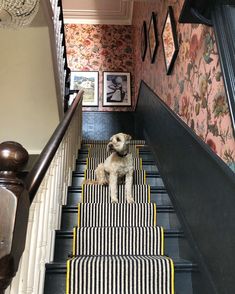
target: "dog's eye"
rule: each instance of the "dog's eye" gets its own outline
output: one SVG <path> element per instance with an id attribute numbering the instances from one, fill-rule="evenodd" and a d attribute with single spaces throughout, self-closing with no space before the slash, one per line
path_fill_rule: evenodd
<path id="1" fill-rule="evenodd" d="M 119 137 L 116 138 L 117 142 L 120 142 L 121 141 Z"/>

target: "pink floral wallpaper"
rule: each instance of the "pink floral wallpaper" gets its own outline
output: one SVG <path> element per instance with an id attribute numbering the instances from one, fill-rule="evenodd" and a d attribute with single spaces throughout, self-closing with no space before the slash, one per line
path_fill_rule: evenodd
<path id="1" fill-rule="evenodd" d="M 133 22 L 133 37 L 134 59 L 135 93 L 138 93 L 140 81 L 143 80 L 166 102 L 168 106 L 182 118 L 212 149 L 216 153 L 235 171 L 235 140 L 233 133 L 227 100 L 225 93 L 214 33 L 212 28 L 203 25 L 193 24 L 179 24 L 178 20 L 183 0 L 157 0 L 155 1 L 138 1 L 134 2 Z M 176 21 L 179 50 L 171 75 L 166 75 L 161 35 L 167 11 L 169 5 L 173 6 L 174 17 Z M 140 43 L 141 26 L 144 20 L 149 24 L 152 11 L 157 14 L 157 24 L 159 45 L 154 65 L 151 64 L 149 50 L 143 63 L 141 60 Z M 137 99 L 135 95 L 135 104 Z"/>
<path id="2" fill-rule="evenodd" d="M 99 71 L 99 108 L 85 108 L 85 110 L 114 111 L 125 111 L 134 109 L 136 103 L 140 83 L 143 79 L 167 104 L 170 108 L 186 122 L 211 148 L 218 155 L 235 171 L 235 143 L 225 91 L 213 29 L 204 25 L 192 24 L 179 24 L 178 20 L 182 5 L 184 0 L 140 0 L 134 2 L 133 21 L 133 26 L 103 25 L 89 25 L 69 24 L 65 26 L 68 61 L 71 70 L 86 71 Z M 131 73 L 132 79 L 132 107 L 102 107 L 103 80 L 102 71 L 126 71 Z M 169 5 L 173 6 L 173 11 L 176 22 L 179 51 L 171 75 L 166 75 L 161 35 L 167 11 Z M 159 44 L 155 61 L 151 65 L 149 49 L 143 63 L 141 59 L 141 44 L 140 39 L 143 20 L 149 24 L 152 11 L 156 13 Z"/>
<path id="3" fill-rule="evenodd" d="M 67 54 L 69 67 L 73 71 L 99 71 L 99 111 L 124 111 L 131 110 L 131 107 L 102 107 L 103 79 L 103 71 L 130 72 L 132 79 L 132 85 L 134 85 L 133 70 L 133 53 L 132 30 L 132 26 L 110 25 L 92 25 L 70 24 L 65 25 L 66 43 Z M 86 107 L 85 110 L 97 110 L 97 109 Z"/>

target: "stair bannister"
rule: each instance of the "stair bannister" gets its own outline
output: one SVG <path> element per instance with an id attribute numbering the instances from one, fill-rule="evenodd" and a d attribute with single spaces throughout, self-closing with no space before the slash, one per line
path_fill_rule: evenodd
<path id="1" fill-rule="evenodd" d="M 71 183 L 71 172 L 74 168 L 77 151 L 81 147 L 82 133 L 82 98 L 83 92 L 81 90 L 67 112 L 62 122 L 58 126 L 37 160 L 34 166 L 25 179 L 24 183 L 17 178 L 17 173 L 22 166 L 27 162 L 28 157 L 28 153 L 20 144 L 13 142 L 5 142 L 0 145 L 0 294 L 7 293 L 15 294 L 28 293 L 33 293 L 42 294 L 44 285 L 45 263 L 50 262 L 53 258 L 54 238 L 55 232 L 60 226 L 60 218 L 62 206 L 66 203 L 66 194 L 67 188 Z"/>

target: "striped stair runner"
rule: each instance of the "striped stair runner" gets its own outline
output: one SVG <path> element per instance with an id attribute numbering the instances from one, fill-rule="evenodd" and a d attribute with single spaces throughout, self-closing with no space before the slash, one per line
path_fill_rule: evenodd
<path id="1" fill-rule="evenodd" d="M 78 203 L 78 225 L 73 230 L 73 257 L 67 261 L 67 283 L 66 294 L 94 294 L 106 294 L 110 293 L 120 294 L 124 293 L 169 294 L 174 294 L 174 268 L 173 261 L 168 257 L 164 255 L 164 231 L 162 227 L 157 226 L 157 211 L 156 204 L 150 202 L 150 187 L 146 183 L 146 175 L 142 168 L 142 163 L 141 159 L 137 157 L 139 153 L 135 149 L 135 144 L 145 143 L 141 141 L 136 142 L 132 141 L 132 150 L 136 158 L 134 158 L 135 165 L 133 191 L 133 195 L 135 203 L 130 204 L 125 201 L 125 187 L 123 183 L 118 186 L 118 195 L 119 203 L 111 203 L 108 186 L 103 186 L 92 184 L 84 184 L 82 187 L 82 203 Z M 100 162 L 103 162 L 108 155 L 104 147 L 107 142 L 103 141 L 101 142 L 86 142 L 90 145 L 89 157 L 87 160 L 87 168 L 85 172 L 85 179 L 95 179 L 94 170 Z"/>
<path id="2" fill-rule="evenodd" d="M 133 184 L 145 184 L 146 182 L 146 172 L 143 170 L 134 170 L 133 177 Z M 95 180 L 95 170 L 91 170 L 87 169 L 85 171 L 84 178 L 86 179 Z M 124 182 L 124 179 L 123 180 Z"/>
<path id="3" fill-rule="evenodd" d="M 111 153 L 112 152 L 107 151 L 107 149 L 105 145 L 102 145 L 98 147 L 100 148 L 92 147 L 90 147 L 88 153 L 88 157 L 91 158 L 102 158 L 106 159 Z M 133 145 L 132 144 L 129 148 L 129 152 L 131 152 L 133 157 L 135 157 L 135 158 L 139 156 L 138 151 L 138 149 Z"/>
<path id="4" fill-rule="evenodd" d="M 108 156 L 103 156 L 105 157 L 97 158 L 88 158 L 86 159 L 87 167 L 88 170 L 95 170 L 99 163 L 103 163 L 104 161 L 107 157 Z M 140 158 L 133 158 L 133 161 L 134 169 L 138 170 L 142 170 L 142 159 Z"/>
<path id="5" fill-rule="evenodd" d="M 111 199 L 109 195 L 109 188 L 108 186 L 96 185 L 85 184 L 82 188 L 82 198 L 84 203 L 111 202 Z M 148 185 L 142 184 L 144 185 L 133 185 L 133 197 L 136 203 L 146 203 L 150 202 L 150 186 Z M 125 185 L 120 185 L 119 184 L 118 189 L 119 202 L 122 203 L 126 202 L 125 195 Z"/>

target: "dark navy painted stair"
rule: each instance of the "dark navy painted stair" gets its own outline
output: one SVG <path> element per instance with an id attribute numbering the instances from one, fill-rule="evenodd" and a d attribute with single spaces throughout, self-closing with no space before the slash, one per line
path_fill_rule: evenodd
<path id="1" fill-rule="evenodd" d="M 146 178 L 147 182 L 151 187 L 151 202 L 156 203 L 157 209 L 157 225 L 164 227 L 165 250 L 165 254 L 173 259 L 175 267 L 175 294 L 199 294 L 197 284 L 198 278 L 200 274 L 196 264 L 193 261 L 193 254 L 181 228 L 180 224 L 157 168 L 154 162 L 151 154 L 147 147 L 140 147 L 140 157 L 142 158 L 143 169 L 146 170 Z M 68 188 L 68 198 L 67 205 L 62 208 L 61 230 L 56 232 L 55 251 L 53 263 L 47 264 L 46 269 L 45 286 L 44 293 L 47 294 L 55 293 L 60 294 L 65 293 L 66 285 L 66 261 L 72 253 L 73 235 L 73 229 L 77 224 L 77 203 L 81 201 L 81 196 L 82 190 L 81 185 L 84 178 L 84 171 L 86 167 L 86 160 L 88 152 L 87 145 L 83 145 L 82 149 L 80 150 L 76 164 L 76 169 L 73 173 L 72 186 Z"/>

